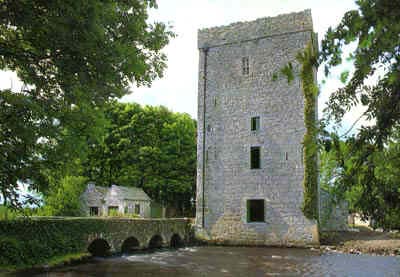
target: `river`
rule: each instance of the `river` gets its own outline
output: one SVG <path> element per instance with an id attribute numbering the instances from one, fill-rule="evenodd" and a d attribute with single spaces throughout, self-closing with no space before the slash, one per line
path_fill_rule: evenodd
<path id="1" fill-rule="evenodd" d="M 29 272 L 29 276 L 40 276 L 53 277 L 66 276 L 70 277 L 81 276 L 110 276 L 114 277 L 125 276 L 172 276 L 177 277 L 186 276 L 286 276 L 400 276 L 400 257 L 386 256 L 360 255 L 333 253 L 321 253 L 317 251 L 305 249 L 266 248 L 244 247 L 219 247 L 189 247 L 176 250 L 163 250 L 155 252 L 106 258 L 96 258 L 87 263 L 54 269 L 48 272 L 36 273 Z M 17 276 L 28 276 L 28 273 L 21 273 Z"/>

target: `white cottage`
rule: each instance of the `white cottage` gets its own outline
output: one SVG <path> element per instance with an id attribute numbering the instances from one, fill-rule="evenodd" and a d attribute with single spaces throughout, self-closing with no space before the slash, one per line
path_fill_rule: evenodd
<path id="1" fill-rule="evenodd" d="M 83 206 L 87 215 L 92 216 L 106 216 L 122 214 L 135 214 L 143 218 L 150 217 L 150 207 L 151 199 L 141 188 L 133 187 L 126 187 L 114 185 L 110 187 L 105 187 L 97 186 L 93 183 L 89 183 L 82 197 Z"/>

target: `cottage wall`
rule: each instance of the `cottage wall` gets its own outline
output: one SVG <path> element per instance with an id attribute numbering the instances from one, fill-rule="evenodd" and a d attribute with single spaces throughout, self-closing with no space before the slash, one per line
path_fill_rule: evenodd
<path id="1" fill-rule="evenodd" d="M 126 188 L 113 185 L 109 188 L 105 187 L 101 187 L 89 184 L 86 190 L 82 195 L 82 199 L 84 214 L 90 215 L 90 207 L 97 207 L 99 212 L 98 216 L 105 216 L 110 215 L 110 207 L 117 207 L 116 211 L 120 214 L 131 214 L 136 213 L 136 205 L 139 205 L 139 216 L 146 218 L 150 217 L 150 205 L 151 201 L 146 194 L 145 198 L 144 200 L 143 191 L 139 192 L 137 196 L 132 195 L 130 191 L 128 196 L 126 191 L 132 188 Z"/>

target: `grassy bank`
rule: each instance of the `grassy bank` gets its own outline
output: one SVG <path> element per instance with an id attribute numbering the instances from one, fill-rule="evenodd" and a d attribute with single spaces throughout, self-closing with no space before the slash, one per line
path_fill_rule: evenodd
<path id="1" fill-rule="evenodd" d="M 56 267 L 69 265 L 78 263 L 86 261 L 91 258 L 91 254 L 86 252 L 79 252 L 77 253 L 70 253 L 68 254 L 55 256 L 43 261 L 42 263 L 34 265 L 6 265 L 0 266 L 0 276 L 3 272 L 5 274 L 20 271 L 22 272 L 27 270 L 32 271 L 30 270 L 36 271 L 34 270 L 42 271 L 43 269 L 47 269 Z"/>

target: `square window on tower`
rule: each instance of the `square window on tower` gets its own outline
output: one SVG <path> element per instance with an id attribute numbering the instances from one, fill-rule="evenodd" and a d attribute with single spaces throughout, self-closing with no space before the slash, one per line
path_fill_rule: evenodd
<path id="1" fill-rule="evenodd" d="M 250 168 L 253 169 L 259 169 L 261 166 L 261 160 L 260 162 L 261 156 L 260 151 L 260 147 L 256 146 L 258 147 L 251 147 L 250 152 Z"/>
<path id="2" fill-rule="evenodd" d="M 251 120 L 251 131 L 256 131 L 260 129 L 260 117 L 258 116 L 256 117 L 252 117 Z"/>
<path id="3" fill-rule="evenodd" d="M 262 199 L 254 199 L 250 200 L 247 200 L 247 222 L 265 222 L 265 201 Z"/>

